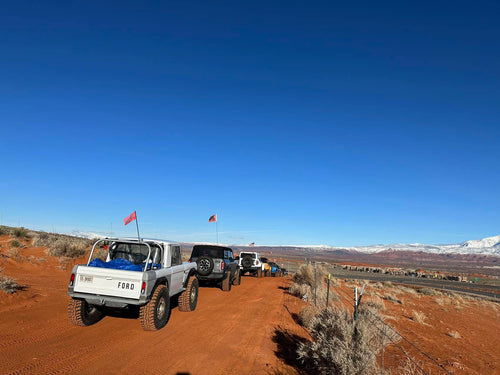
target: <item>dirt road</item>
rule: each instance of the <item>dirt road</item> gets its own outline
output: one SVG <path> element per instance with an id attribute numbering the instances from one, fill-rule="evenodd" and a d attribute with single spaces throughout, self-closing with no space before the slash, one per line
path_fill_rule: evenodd
<path id="1" fill-rule="evenodd" d="M 254 374 L 297 373 L 294 369 L 282 362 L 276 354 L 276 329 L 298 329 L 284 303 L 289 296 L 283 291 L 287 283 L 283 278 L 264 278 L 244 277 L 240 286 L 233 287 L 232 291 L 224 292 L 215 288 L 201 288 L 197 310 L 191 313 L 183 313 L 174 308 L 169 322 L 165 328 L 156 332 L 146 332 L 141 329 L 138 320 L 108 316 L 94 326 L 84 328 L 72 326 L 68 321 L 66 311 L 69 298 L 66 293 L 71 264 L 66 270 L 60 269 L 56 260 L 50 259 L 40 263 L 23 261 L 19 262 L 3 258 L 1 264 L 4 276 L 15 272 L 15 279 L 27 288 L 12 295 L 0 294 L 0 374 L 68 374 L 123 374 L 140 372 L 150 374 Z"/>

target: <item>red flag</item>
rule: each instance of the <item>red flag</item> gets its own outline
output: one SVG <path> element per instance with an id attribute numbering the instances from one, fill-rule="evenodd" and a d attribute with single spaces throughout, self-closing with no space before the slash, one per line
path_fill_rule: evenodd
<path id="1" fill-rule="evenodd" d="M 255 243 L 253 242 L 249 244 L 250 247 L 254 247 Z"/>
<path id="2" fill-rule="evenodd" d="M 217 214 L 212 215 L 209 219 L 209 223 L 212 222 L 216 222 L 217 220 Z"/>
<path id="3" fill-rule="evenodd" d="M 137 219 L 136 215 L 136 211 L 133 212 L 133 213 L 128 216 L 124 219 L 124 225 L 126 225 L 133 221 Z"/>

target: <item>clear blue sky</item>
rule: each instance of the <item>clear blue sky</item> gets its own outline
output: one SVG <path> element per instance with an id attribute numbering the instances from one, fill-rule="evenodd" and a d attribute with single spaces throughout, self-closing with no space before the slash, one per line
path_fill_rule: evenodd
<path id="1" fill-rule="evenodd" d="M 500 2 L 399 2 L 181 1 L 177 2 L 101 1 L 70 1 L 66 2 L 5 2 L 0 13 L 0 210 L 3 224 L 63 232 L 78 230 L 134 236 L 135 224 L 124 227 L 122 219 L 137 209 L 142 235 L 185 241 L 215 241 L 215 224 L 208 224 L 209 215 L 218 213 L 220 242 L 235 244 L 323 244 L 342 246 L 400 242 L 451 243 L 500 234 Z"/>

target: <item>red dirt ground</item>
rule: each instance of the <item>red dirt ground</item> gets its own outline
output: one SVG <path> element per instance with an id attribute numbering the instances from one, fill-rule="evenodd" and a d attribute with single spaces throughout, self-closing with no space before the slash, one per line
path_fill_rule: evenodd
<path id="1" fill-rule="evenodd" d="M 24 289 L 10 295 L 0 290 L 0 374 L 118 374 L 138 372 L 153 374 L 297 374 L 295 354 L 291 351 L 291 344 L 309 338 L 307 331 L 295 322 L 296 316 L 305 303 L 287 293 L 289 279 L 244 277 L 240 286 L 236 286 L 228 293 L 216 288 L 201 288 L 197 310 L 191 313 L 183 313 L 174 308 L 168 325 L 158 332 L 144 332 L 136 319 L 107 317 L 95 325 L 85 328 L 72 326 L 67 319 L 67 285 L 72 265 L 83 262 L 83 258 L 66 264 L 60 263 L 58 259 L 46 255 L 44 248 L 20 248 L 18 257 L 10 248 L 8 236 L 0 236 L 0 265 L 2 275 L 14 278 Z M 386 321 L 429 353 L 451 373 L 464 374 L 500 374 L 500 309 L 497 304 L 465 299 L 457 302 L 436 296 L 424 296 L 389 289 L 402 304 L 384 300 Z M 384 366 L 395 374 L 401 372 L 397 369 L 403 357 L 397 348 L 390 346 L 385 349 Z M 411 319 L 415 310 L 425 313 L 424 324 Z M 414 357 L 425 366 L 427 358 L 421 359 L 416 352 Z M 378 290 L 374 286 L 367 289 L 383 295 L 386 291 Z M 448 334 L 456 330 L 461 338 L 453 338 Z M 439 369 L 429 367 L 429 373 L 440 374 Z M 409 351 L 410 347 L 404 342 L 399 343 Z"/>

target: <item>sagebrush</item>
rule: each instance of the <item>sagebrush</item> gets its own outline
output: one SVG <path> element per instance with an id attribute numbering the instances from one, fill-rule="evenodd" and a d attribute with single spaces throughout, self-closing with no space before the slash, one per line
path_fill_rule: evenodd
<path id="1" fill-rule="evenodd" d="M 48 254 L 57 257 L 65 257 L 74 258 L 83 255 L 88 248 L 92 245 L 92 241 L 88 239 L 44 232 L 39 232 L 34 235 L 32 244 L 36 247 L 41 246 L 47 247 Z"/>
<path id="2" fill-rule="evenodd" d="M 0 275 L 0 290 L 2 290 L 7 293 L 11 294 L 18 290 L 19 286 L 17 282 L 13 279 L 2 275 Z"/>
<path id="3" fill-rule="evenodd" d="M 308 373 L 319 374 L 339 374 L 343 375 L 376 373 L 378 369 L 375 355 L 379 348 L 373 344 L 373 335 L 370 331 L 370 325 L 365 314 L 359 314 L 356 323 L 350 314 L 345 310 L 330 307 L 324 309 L 311 320 L 309 327 L 312 341 L 299 344 L 297 354 Z"/>

